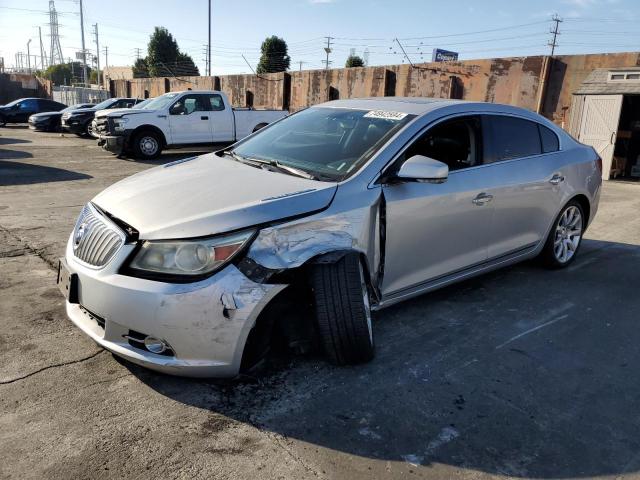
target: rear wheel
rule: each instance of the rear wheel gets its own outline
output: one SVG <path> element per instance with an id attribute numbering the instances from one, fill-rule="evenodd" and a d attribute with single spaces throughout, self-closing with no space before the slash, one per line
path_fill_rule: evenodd
<path id="1" fill-rule="evenodd" d="M 574 261 L 581 243 L 586 220 L 585 219 L 583 210 L 579 202 L 572 200 L 562 210 L 555 221 L 540 256 L 544 263 L 551 268 L 564 268 Z"/>
<path id="2" fill-rule="evenodd" d="M 159 135 L 152 131 L 142 131 L 134 137 L 132 146 L 136 158 L 145 159 L 155 159 L 161 154 L 162 148 L 162 142 Z"/>
<path id="3" fill-rule="evenodd" d="M 368 289 L 363 268 L 358 253 L 346 255 L 336 263 L 316 265 L 312 273 L 312 284 L 315 300 L 317 327 L 324 350 L 331 362 L 338 365 L 362 363 L 371 360 L 374 355 L 374 345 Z"/>

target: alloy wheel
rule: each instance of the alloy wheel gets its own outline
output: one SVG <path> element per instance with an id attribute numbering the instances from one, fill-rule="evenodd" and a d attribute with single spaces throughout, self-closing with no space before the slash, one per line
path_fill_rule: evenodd
<path id="1" fill-rule="evenodd" d="M 565 263 L 569 261 L 574 255 L 580 243 L 582 234 L 583 226 L 582 217 L 580 209 L 574 205 L 570 205 L 559 218 L 555 231 L 553 252 L 558 262 Z"/>

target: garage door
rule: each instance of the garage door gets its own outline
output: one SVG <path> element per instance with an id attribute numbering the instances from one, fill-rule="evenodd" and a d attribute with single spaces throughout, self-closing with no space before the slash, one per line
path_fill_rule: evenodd
<path id="1" fill-rule="evenodd" d="M 578 139 L 582 143 L 593 146 L 602 159 L 603 163 L 603 179 L 608 179 L 610 171 L 623 98 L 623 95 L 586 95 L 584 102 L 579 136 Z"/>

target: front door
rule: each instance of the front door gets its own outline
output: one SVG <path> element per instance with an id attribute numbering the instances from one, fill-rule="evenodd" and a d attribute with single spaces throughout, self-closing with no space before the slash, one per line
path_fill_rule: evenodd
<path id="1" fill-rule="evenodd" d="M 210 123 L 210 118 L 211 114 L 209 102 L 205 95 L 199 94 L 186 94 L 179 99 L 169 108 L 169 120 L 172 144 L 184 144 L 207 143 L 212 142 Z"/>
<path id="2" fill-rule="evenodd" d="M 482 163 L 482 147 L 480 121 L 477 117 L 461 117 L 435 125 L 409 146 L 394 168 L 413 155 L 420 154 L 446 163 L 450 168 L 449 178 L 443 183 L 437 184 L 413 182 L 389 183 L 382 187 L 386 204 L 386 215 L 384 271 L 381 288 L 383 296 L 400 294 L 407 289 L 486 261 L 488 241 L 493 211 L 490 192 L 486 188 L 486 179 L 482 168 L 473 168 Z"/>
<path id="3" fill-rule="evenodd" d="M 609 179 L 617 132 L 623 99 L 623 95 L 586 95 L 584 98 L 584 106 L 581 119 L 578 140 L 583 143 L 592 146 L 602 159 L 603 165 L 602 174 L 604 180 Z"/>

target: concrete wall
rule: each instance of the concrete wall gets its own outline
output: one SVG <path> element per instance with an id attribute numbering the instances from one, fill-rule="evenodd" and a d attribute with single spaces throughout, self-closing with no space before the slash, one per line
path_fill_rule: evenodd
<path id="1" fill-rule="evenodd" d="M 250 104 L 257 108 L 282 108 L 294 111 L 329 100 L 359 97 L 396 96 L 450 98 L 511 104 L 536 111 L 540 105 L 543 114 L 561 125 L 568 116 L 572 93 L 594 68 L 635 66 L 640 64 L 640 52 L 626 53 L 559 56 L 553 59 L 543 56 L 519 57 L 460 61 L 453 63 L 430 63 L 411 65 L 396 65 L 341 69 L 296 71 L 258 76 L 254 75 L 233 75 L 210 77 L 160 78 L 111 81 L 111 93 L 117 96 L 153 97 L 169 91 L 192 89 L 220 89 L 226 93 L 234 106 L 246 106 Z M 543 93 L 541 87 L 546 76 L 547 84 Z"/>
<path id="2" fill-rule="evenodd" d="M 23 97 L 29 97 L 50 98 L 51 94 L 52 86 L 49 80 L 42 79 L 29 74 L 0 74 L 0 105 L 4 104 Z"/>

